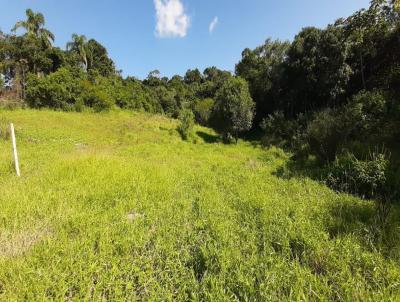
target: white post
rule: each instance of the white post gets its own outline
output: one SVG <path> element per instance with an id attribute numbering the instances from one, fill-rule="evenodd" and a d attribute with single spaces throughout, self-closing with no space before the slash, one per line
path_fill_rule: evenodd
<path id="1" fill-rule="evenodd" d="M 17 150 L 15 134 L 14 127 L 13 123 L 10 124 L 11 134 L 12 142 L 13 152 L 15 167 L 16 173 L 18 177 L 20 177 L 20 173 L 18 157 Z"/>

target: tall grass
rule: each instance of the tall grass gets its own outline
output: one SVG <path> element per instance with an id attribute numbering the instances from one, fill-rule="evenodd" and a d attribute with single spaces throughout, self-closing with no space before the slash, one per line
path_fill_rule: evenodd
<path id="1" fill-rule="evenodd" d="M 196 144 L 183 141 L 176 129 L 178 123 L 160 116 L 115 112 L 102 114 L 18 110 L 0 112 L 0 120 L 13 121 L 16 127 L 22 177 L 16 178 L 12 167 L 10 141 L 0 139 L 0 301 L 78 300 L 111 301 L 141 300 L 164 301 L 280 301 L 284 300 L 339 301 L 390 301 L 400 297 L 399 209 L 395 208 L 391 218 L 392 228 L 385 244 L 375 241 L 376 224 L 374 203 L 335 193 L 326 187 L 309 179 L 280 179 L 274 172 L 289 159 L 281 149 L 272 148 L 265 150 L 245 142 L 230 146 L 217 143 L 208 143 L 201 138 L 215 135 L 209 129 L 197 127 Z"/>

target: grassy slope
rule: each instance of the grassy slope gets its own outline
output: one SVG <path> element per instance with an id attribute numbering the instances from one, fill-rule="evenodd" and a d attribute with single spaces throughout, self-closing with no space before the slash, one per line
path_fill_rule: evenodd
<path id="1" fill-rule="evenodd" d="M 16 125 L 22 172 L 21 180 L 14 176 L 11 159 L 10 141 L 0 140 L 0 300 L 100 300 L 208 300 L 212 301 L 235 300 L 327 300 L 360 301 L 397 299 L 400 287 L 399 239 L 392 238 L 393 247 L 377 245 L 381 237 L 374 227 L 374 210 L 373 203 L 334 193 L 322 185 L 305 178 L 280 179 L 273 173 L 287 161 L 287 156 L 278 149 L 263 150 L 244 142 L 231 146 L 205 142 L 200 136 L 196 144 L 183 142 L 175 130 L 176 122 L 162 117 L 122 112 L 102 114 L 25 111 L 0 111 L 0 121 L 13 121 Z M 388 236 L 400 234 L 398 219 L 393 230 Z M 204 134 L 213 135 L 209 129 L 197 128 Z"/>

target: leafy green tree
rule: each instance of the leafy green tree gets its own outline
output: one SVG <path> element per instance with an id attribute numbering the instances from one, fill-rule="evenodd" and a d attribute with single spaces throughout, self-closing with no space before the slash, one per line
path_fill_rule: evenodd
<path id="1" fill-rule="evenodd" d="M 278 40 L 274 41 L 268 38 L 265 43 L 253 50 L 245 49 L 242 53 L 242 59 L 236 66 L 236 74 L 242 77 L 248 81 L 250 90 L 252 97 L 256 103 L 256 110 L 255 123 L 258 125 L 261 120 L 278 109 L 283 110 L 280 106 L 282 96 L 281 94 L 284 75 L 284 68 L 283 64 L 287 57 L 287 53 L 290 45 L 289 42 L 282 42 Z"/>
<path id="2" fill-rule="evenodd" d="M 155 97 L 156 97 L 162 108 L 164 113 L 171 117 L 175 117 L 174 118 L 178 117 L 179 111 L 179 107 L 176 101 L 175 96 L 176 98 L 176 93 L 174 89 L 169 89 L 163 86 L 159 86 L 154 88 L 153 92 Z"/>
<path id="3" fill-rule="evenodd" d="M 202 80 L 202 76 L 199 70 L 197 68 L 193 70 L 188 70 L 186 73 L 184 77 L 184 81 L 188 84 L 193 84 L 195 83 L 200 84 Z"/>
<path id="4" fill-rule="evenodd" d="M 13 63 L 12 69 L 14 69 L 14 73 L 19 77 L 21 86 L 25 85 L 24 76 L 21 71 L 23 68 L 27 67 L 28 71 L 39 75 L 44 72 L 46 73 L 49 69 L 49 67 L 52 63 L 50 58 L 46 56 L 46 52 L 52 48 L 52 42 L 54 42 L 55 37 L 49 30 L 45 28 L 45 19 L 43 14 L 34 12 L 30 9 L 26 9 L 26 20 L 18 21 L 11 31 L 15 32 L 20 28 L 25 29 L 25 34 L 21 37 L 11 37 L 8 39 L 10 47 L 9 50 L 9 57 Z M 26 62 L 25 66 L 21 66 L 21 61 Z"/>
<path id="5" fill-rule="evenodd" d="M 216 130 L 220 132 L 224 140 L 227 141 L 234 137 L 237 143 L 239 133 L 251 129 L 254 113 L 255 104 L 250 95 L 250 94 L 247 82 L 243 79 L 239 77 L 232 77 L 223 84 L 216 94 L 215 104 L 213 112 L 212 123 Z"/>
<path id="6" fill-rule="evenodd" d="M 112 76 L 116 73 L 115 68 L 114 62 L 109 58 L 108 53 L 106 48 L 97 41 L 91 38 L 87 43 L 86 50 L 87 48 L 87 62 L 88 66 L 87 67 L 88 72 L 98 72 L 101 76 L 106 77 Z"/>
<path id="7" fill-rule="evenodd" d="M 158 100 L 154 95 L 151 90 L 151 88 L 145 85 L 140 81 L 132 77 L 129 77 L 121 81 L 122 88 L 117 89 L 116 104 L 122 108 L 134 110 L 144 111 L 154 113 L 162 113 L 163 111 L 162 107 Z"/>
<path id="8" fill-rule="evenodd" d="M 150 72 L 149 73 L 147 77 L 143 82 L 144 84 L 148 86 L 155 87 L 160 86 L 162 83 L 161 78 L 161 74 L 159 70 L 154 70 Z"/>
<path id="9" fill-rule="evenodd" d="M 351 70 L 346 61 L 346 45 L 343 43 L 340 29 L 333 27 L 329 27 L 325 30 L 310 27 L 302 30 L 295 38 L 288 52 L 288 57 L 285 63 L 286 82 L 284 86 L 285 103 L 284 110 L 291 116 L 295 116 L 300 113 L 317 110 L 328 107 L 334 107 L 343 102 L 348 82 L 351 74 Z"/>
<path id="10" fill-rule="evenodd" d="M 204 80 L 199 88 L 198 86 L 197 89 L 199 98 L 214 98 L 217 91 L 223 84 L 225 81 L 232 77 L 231 73 L 227 71 L 222 71 L 215 67 L 209 67 L 204 70 L 203 74 L 204 74 L 203 78 Z"/>

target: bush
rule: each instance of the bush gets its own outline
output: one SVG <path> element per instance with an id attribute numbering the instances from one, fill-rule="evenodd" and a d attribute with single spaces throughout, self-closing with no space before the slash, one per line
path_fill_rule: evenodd
<path id="1" fill-rule="evenodd" d="M 346 135 L 343 130 L 340 115 L 337 110 L 327 109 L 316 114 L 315 118 L 309 124 L 306 131 L 306 136 L 310 149 L 311 153 L 315 155 L 320 161 L 333 161 L 338 152 L 346 139 Z"/>
<path id="2" fill-rule="evenodd" d="M 84 106 L 90 107 L 98 112 L 110 109 L 115 102 L 115 88 L 112 82 L 105 78 L 100 77 L 93 79 L 93 83 L 87 79 L 87 75 L 80 70 L 62 68 L 57 71 L 41 78 L 33 74 L 28 75 L 26 95 L 26 100 L 29 106 L 35 108 L 40 108 L 45 107 L 59 109 L 66 111 L 82 111 Z"/>
<path id="3" fill-rule="evenodd" d="M 37 77 L 37 75 L 31 74 L 28 76 L 26 92 L 26 101 L 30 107 L 37 108 L 47 107 L 52 108 L 66 110 L 70 110 L 79 98 L 81 91 L 81 87 L 80 82 L 83 77 L 82 72 L 73 73 L 69 70 L 65 68 L 62 68 L 57 71 L 41 78 Z"/>
<path id="4" fill-rule="evenodd" d="M 299 115 L 297 119 L 290 120 L 285 117 L 283 111 L 277 111 L 270 115 L 269 115 L 261 122 L 260 127 L 264 131 L 264 135 L 262 139 L 262 144 L 266 146 L 273 144 L 283 147 L 290 148 L 295 150 L 299 150 L 304 143 L 304 134 L 307 122 L 306 116 L 302 114 Z"/>
<path id="5" fill-rule="evenodd" d="M 94 85 L 88 81 L 82 81 L 82 93 L 81 97 L 85 106 L 93 108 L 97 112 L 108 110 L 111 108 L 114 103 L 112 97 L 107 89 L 107 86 L 101 85 Z M 81 102 L 76 103 L 79 105 Z"/>
<path id="6" fill-rule="evenodd" d="M 375 198 L 380 196 L 384 196 L 387 185 L 387 179 L 389 163 L 388 157 L 385 153 L 373 152 L 366 160 L 359 160 L 351 153 L 347 152 L 341 156 L 337 157 L 335 161 L 327 167 L 329 171 L 326 182 L 333 189 L 358 195 L 364 198 Z"/>
<path id="7" fill-rule="evenodd" d="M 192 134 L 193 133 L 194 121 L 194 115 L 192 111 L 188 109 L 182 109 L 179 115 L 180 124 L 178 127 L 178 131 L 184 140 L 188 140 Z"/>
<path id="8" fill-rule="evenodd" d="M 208 125 L 209 120 L 211 116 L 214 105 L 214 100 L 210 98 L 206 98 L 206 99 L 201 100 L 196 103 L 194 108 L 196 120 L 201 124 L 205 126 Z"/>
<path id="9" fill-rule="evenodd" d="M 161 105 L 157 102 L 156 98 L 152 96 L 148 90 L 141 82 L 130 78 L 124 81 L 120 79 L 117 79 L 113 89 L 114 93 L 115 104 L 122 108 L 134 110 L 143 111 L 154 113 L 161 113 L 162 111 Z"/>
<path id="10" fill-rule="evenodd" d="M 163 112 L 169 116 L 170 117 L 175 118 L 179 117 L 179 107 L 175 98 L 176 97 L 176 93 L 174 89 L 167 89 L 167 88 L 163 86 L 159 86 L 155 88 L 153 92 L 155 97 L 161 105 Z"/>
<path id="11" fill-rule="evenodd" d="M 365 92 L 363 91 L 354 96 L 344 108 L 342 114 L 344 122 L 351 133 L 352 138 L 360 139 L 361 137 L 369 140 L 371 135 L 375 135 L 381 131 L 378 131 L 384 122 L 387 111 L 387 100 L 384 94 L 379 91 Z"/>

